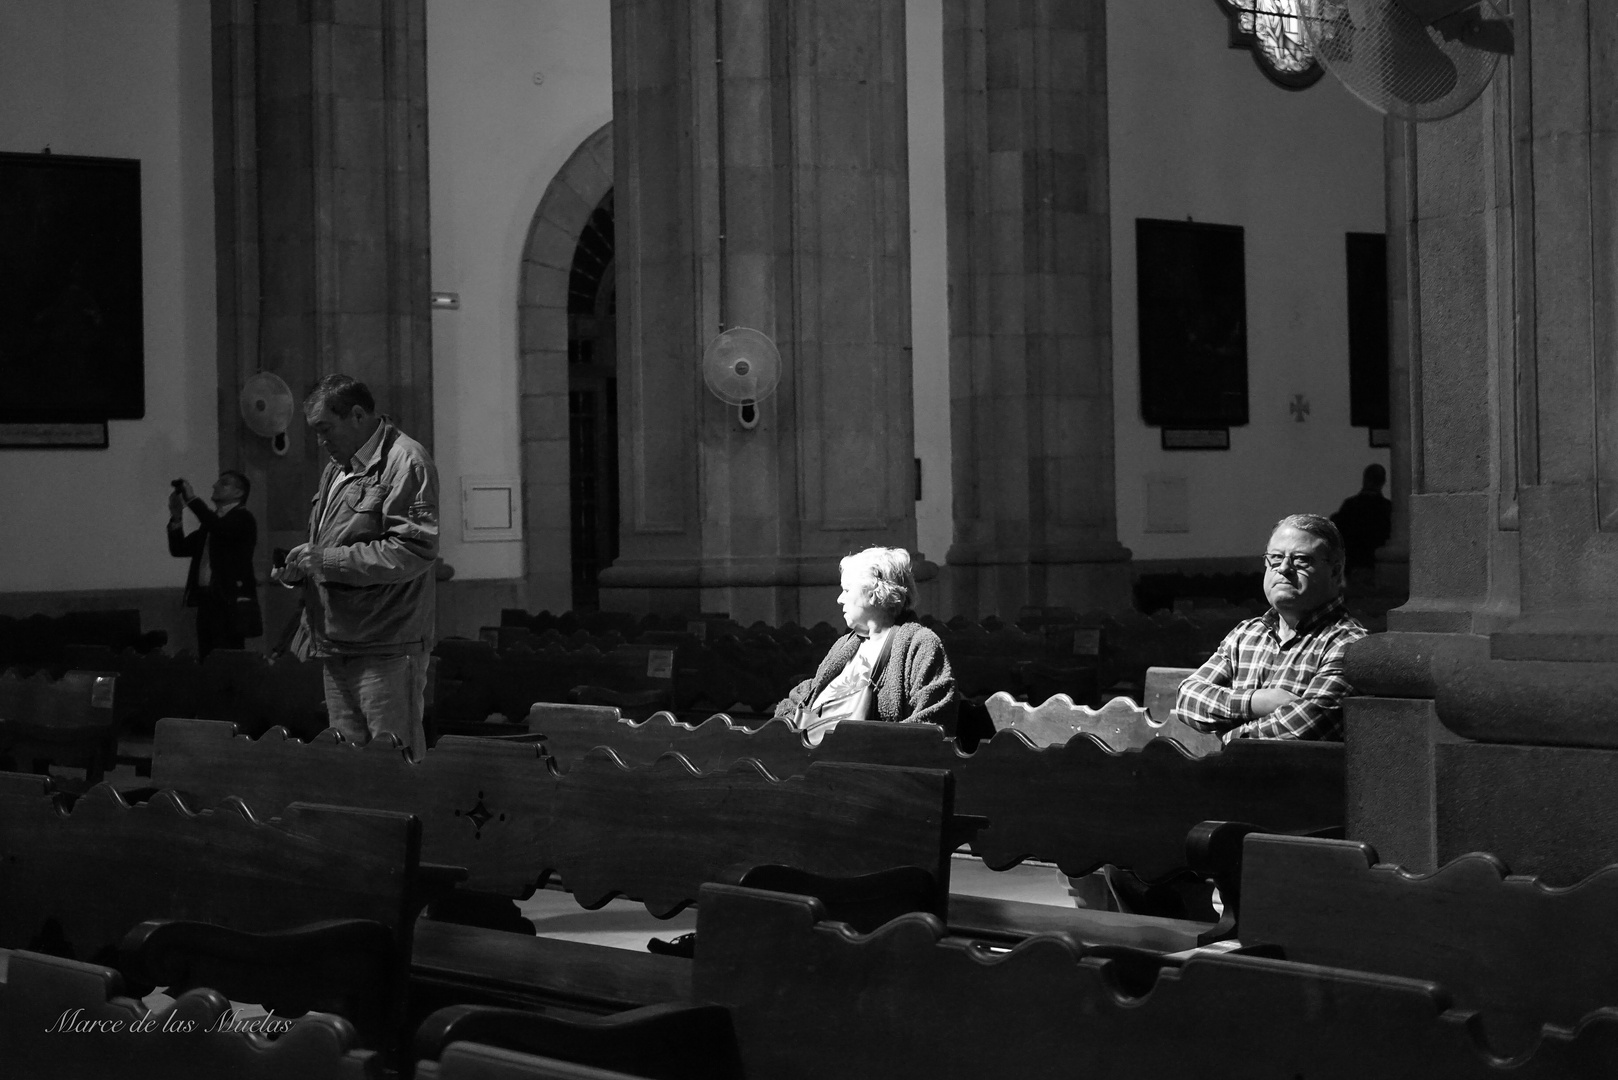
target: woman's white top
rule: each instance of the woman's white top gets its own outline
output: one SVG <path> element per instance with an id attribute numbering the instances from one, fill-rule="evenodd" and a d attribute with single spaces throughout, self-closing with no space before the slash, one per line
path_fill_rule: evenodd
<path id="1" fill-rule="evenodd" d="M 844 719 L 865 719 L 854 714 L 868 708 L 869 697 L 865 692 L 872 684 L 871 674 L 891 631 L 891 627 L 872 634 L 861 643 L 856 652 L 841 672 L 830 681 L 804 712 L 802 719 L 802 729 L 810 745 L 817 745 L 827 732 Z"/>

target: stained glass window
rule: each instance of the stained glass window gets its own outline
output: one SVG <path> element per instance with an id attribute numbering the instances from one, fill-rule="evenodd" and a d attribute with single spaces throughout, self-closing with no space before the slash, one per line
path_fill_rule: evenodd
<path id="1" fill-rule="evenodd" d="M 1216 0 L 1229 19 L 1231 47 L 1249 49 L 1262 72 L 1275 83 L 1288 89 L 1304 89 L 1318 81 L 1325 72 L 1311 51 L 1304 32 L 1299 0 Z"/>

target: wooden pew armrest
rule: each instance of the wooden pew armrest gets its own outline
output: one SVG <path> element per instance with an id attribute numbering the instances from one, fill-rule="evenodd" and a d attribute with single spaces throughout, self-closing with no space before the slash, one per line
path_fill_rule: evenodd
<path id="1" fill-rule="evenodd" d="M 822 903 L 828 920 L 845 922 L 861 933 L 869 933 L 894 918 L 913 911 L 924 911 L 941 916 L 941 891 L 933 875 L 920 867 L 900 867 L 856 877 L 828 877 L 781 865 L 751 866 L 722 876 L 722 881 L 747 887 L 816 897 Z"/>
<path id="2" fill-rule="evenodd" d="M 467 880 L 469 873 L 465 867 L 425 862 L 419 864 L 415 879 L 412 914 L 418 913 L 428 906 L 447 897 L 462 883 Z"/>
<path id="3" fill-rule="evenodd" d="M 294 1017 L 308 1011 L 334 1012 L 352 1021 L 367 1046 L 383 1046 L 388 1040 L 402 962 L 394 935 L 383 924 L 369 920 L 347 919 L 323 921 L 284 931 L 258 933 L 236 930 L 209 923 L 174 920 L 147 920 L 131 930 L 119 944 L 119 968 L 132 985 L 165 987 L 174 997 L 191 988 L 209 987 L 232 1000 L 260 1004 L 270 1011 Z"/>
<path id="4" fill-rule="evenodd" d="M 1205 923 L 1132 914 L 1063 907 L 1019 901 L 951 894 L 946 924 L 951 934 L 1012 945 L 1036 933 L 1062 933 L 1086 945 L 1120 946 L 1158 953 L 1174 953 L 1196 948 L 1210 927 Z"/>
<path id="5" fill-rule="evenodd" d="M 413 1057 L 418 1060 L 436 1061 L 453 1042 L 473 1042 L 636 1075 L 713 1077 L 717 1080 L 740 1080 L 742 1072 L 729 1010 L 721 1006 L 665 1002 L 605 1016 L 569 1016 L 550 1011 L 530 1011 L 490 1006 L 452 1005 L 432 1013 L 416 1031 Z"/>
<path id="6" fill-rule="evenodd" d="M 593 1012 L 617 1011 L 662 1002 L 691 1002 L 692 961 L 585 943 L 519 934 L 421 919 L 415 925 L 411 981 L 438 989 L 452 989 L 460 998 L 528 1007 L 555 1005 Z"/>

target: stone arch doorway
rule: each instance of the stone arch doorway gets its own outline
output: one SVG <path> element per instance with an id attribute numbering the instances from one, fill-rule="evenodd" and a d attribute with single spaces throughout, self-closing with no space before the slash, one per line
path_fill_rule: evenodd
<path id="1" fill-rule="evenodd" d="M 569 282 L 568 342 L 570 519 L 572 605 L 575 610 L 599 610 L 598 574 L 617 558 L 619 537 L 618 432 L 613 193 L 609 190 L 594 210 L 576 246 Z"/>
<path id="2" fill-rule="evenodd" d="M 613 370 L 615 276 L 611 257 L 612 173 L 612 134 L 610 121 L 584 140 L 547 187 L 529 227 L 519 277 L 518 332 L 527 606 L 558 611 L 594 602 L 594 572 L 576 564 L 581 560 L 608 566 L 617 544 L 617 521 L 601 520 L 617 506 L 615 393 L 610 400 L 606 372 Z M 587 453 L 594 446 L 590 492 L 574 482 L 574 452 Z M 597 417 L 587 440 L 575 424 L 575 409 L 593 406 Z M 589 575 L 589 595 L 575 595 L 575 582 Z M 593 399 L 574 397 L 576 381 L 579 393 L 598 395 Z M 593 498 L 590 506 L 573 505 Z"/>

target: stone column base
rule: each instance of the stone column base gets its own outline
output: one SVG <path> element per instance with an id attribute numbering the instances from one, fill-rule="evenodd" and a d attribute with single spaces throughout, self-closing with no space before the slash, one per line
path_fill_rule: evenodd
<path id="1" fill-rule="evenodd" d="M 1462 634 L 1388 633 L 1368 638 L 1347 650 L 1347 679 L 1364 694 L 1345 701 L 1347 838 L 1373 844 L 1383 860 L 1427 873 L 1468 852 L 1482 851 L 1498 857 L 1513 873 L 1535 875 L 1548 885 L 1570 886 L 1618 859 L 1618 727 L 1610 722 L 1610 704 L 1618 684 L 1618 664 L 1495 660 L 1486 637 Z"/>

